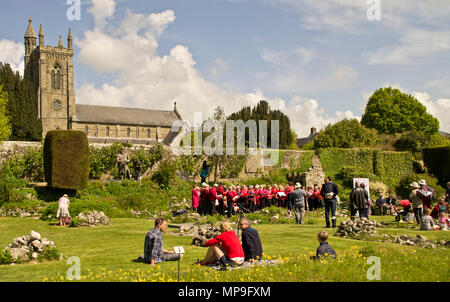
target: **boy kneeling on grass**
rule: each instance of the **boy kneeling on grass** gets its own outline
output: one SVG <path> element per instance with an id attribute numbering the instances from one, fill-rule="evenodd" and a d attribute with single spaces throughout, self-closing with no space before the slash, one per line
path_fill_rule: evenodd
<path id="1" fill-rule="evenodd" d="M 320 244 L 316 252 L 316 256 L 311 256 L 311 259 L 317 259 L 324 258 L 330 256 L 331 258 L 335 258 L 337 257 L 336 253 L 332 247 L 330 246 L 326 240 L 328 239 L 328 232 L 324 231 L 320 231 L 317 235 L 317 238 Z"/>

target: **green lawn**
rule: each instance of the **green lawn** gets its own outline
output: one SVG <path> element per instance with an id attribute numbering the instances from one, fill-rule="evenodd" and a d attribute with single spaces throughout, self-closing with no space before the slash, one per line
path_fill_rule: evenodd
<path id="1" fill-rule="evenodd" d="M 187 254 L 181 262 L 181 281 L 345 281 L 367 281 L 366 272 L 373 265 L 367 263 L 367 256 L 379 256 L 381 263 L 381 281 L 450 281 L 448 249 L 425 249 L 388 243 L 362 241 L 340 238 L 330 235 L 329 242 L 339 255 L 338 260 L 313 261 L 309 260 L 310 253 L 314 253 L 318 245 L 316 238 L 317 231 L 324 230 L 323 219 L 311 218 L 310 223 L 305 225 L 285 224 L 253 225 L 260 233 L 266 257 L 281 259 L 281 263 L 275 266 L 259 267 L 244 270 L 218 271 L 205 267 L 199 267 L 192 265 L 198 258 L 202 258 L 206 252 L 206 248 L 191 246 L 191 237 L 185 237 L 164 235 L 164 248 L 170 249 L 174 246 L 183 246 Z M 29 281 L 62 281 L 71 265 L 66 264 L 67 257 L 76 256 L 80 258 L 82 281 L 177 281 L 177 262 L 168 262 L 152 268 L 143 263 L 134 262 L 138 255 L 143 253 L 145 233 L 155 225 L 153 221 L 141 219 L 121 218 L 112 219 L 113 225 L 90 228 L 57 227 L 36 219 L 14 218 L 0 218 L 0 249 L 11 243 L 14 237 L 25 235 L 34 230 L 53 241 L 65 257 L 63 261 L 50 261 L 34 264 L 0 265 L 0 282 Z M 380 234 L 421 234 L 432 240 L 450 240 L 450 232 L 427 232 L 414 229 L 380 228 L 376 231 Z M 394 217 L 372 217 L 379 221 L 392 221 Z M 174 231 L 168 227 L 167 231 Z M 340 218 L 338 223 L 344 219 Z"/>

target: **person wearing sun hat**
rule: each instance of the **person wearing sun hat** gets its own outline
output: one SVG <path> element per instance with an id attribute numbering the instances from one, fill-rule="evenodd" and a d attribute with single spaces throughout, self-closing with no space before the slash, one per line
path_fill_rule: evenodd
<path id="1" fill-rule="evenodd" d="M 422 199 L 417 193 L 420 187 L 418 183 L 417 182 L 413 182 L 409 185 L 413 188 L 409 196 L 409 199 L 412 204 L 416 221 L 419 224 L 423 223 L 422 222 L 422 215 L 423 201 Z"/>
<path id="2" fill-rule="evenodd" d="M 60 220 L 59 224 L 61 225 L 59 226 L 65 226 L 68 221 L 68 220 L 70 217 L 69 210 L 69 206 L 70 202 L 67 194 L 64 194 L 58 201 L 58 205 L 57 218 L 61 219 Z"/>
<path id="3" fill-rule="evenodd" d="M 423 179 L 421 179 L 418 183 L 420 187 L 421 188 L 417 191 L 418 197 L 419 195 L 422 199 L 423 203 L 423 208 L 426 208 L 431 209 L 431 202 L 433 198 L 433 195 L 434 191 L 431 187 L 427 185 L 426 181 Z"/>

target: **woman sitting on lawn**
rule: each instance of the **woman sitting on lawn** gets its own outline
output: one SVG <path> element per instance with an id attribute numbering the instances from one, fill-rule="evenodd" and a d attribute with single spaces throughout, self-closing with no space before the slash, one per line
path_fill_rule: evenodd
<path id="1" fill-rule="evenodd" d="M 432 217 L 430 215 L 431 211 L 429 208 L 425 208 L 424 210 L 424 214 L 422 218 L 422 221 L 420 229 L 423 230 L 429 230 L 429 231 L 433 230 L 434 225 L 434 221 Z"/>
<path id="2" fill-rule="evenodd" d="M 240 242 L 234 231 L 233 231 L 229 222 L 228 221 L 224 221 L 220 223 L 220 228 L 222 233 L 214 238 L 206 242 L 205 246 L 209 248 L 205 257 L 202 261 L 198 262 L 202 265 L 215 264 L 218 260 L 221 266 L 233 265 L 241 265 L 244 261 L 244 252 Z"/>

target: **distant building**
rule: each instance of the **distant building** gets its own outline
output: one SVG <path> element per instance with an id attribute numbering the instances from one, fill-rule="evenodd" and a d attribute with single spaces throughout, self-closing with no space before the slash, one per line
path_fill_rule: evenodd
<path id="1" fill-rule="evenodd" d="M 86 133 L 90 142 L 100 143 L 127 142 L 134 144 L 149 144 L 161 142 L 169 146 L 184 129 L 178 128 L 176 132 L 170 132 L 173 122 L 182 120 L 175 103 L 173 111 L 156 110 L 103 106 L 75 104 L 73 50 L 71 33 L 69 28 L 67 41 L 69 46 L 65 49 L 60 35 L 58 46 L 44 46 L 44 35 L 42 25 L 40 26 L 38 46 L 35 32 L 30 18 L 25 35 L 25 66 L 24 77 L 34 84 L 36 98 L 35 100 L 38 116 L 42 120 L 43 138 L 49 130 L 80 130 Z"/>
<path id="2" fill-rule="evenodd" d="M 299 148 L 301 148 L 306 144 L 314 140 L 318 133 L 315 127 L 312 127 L 311 130 L 310 135 L 308 137 L 302 138 L 296 140 L 296 143 Z"/>

